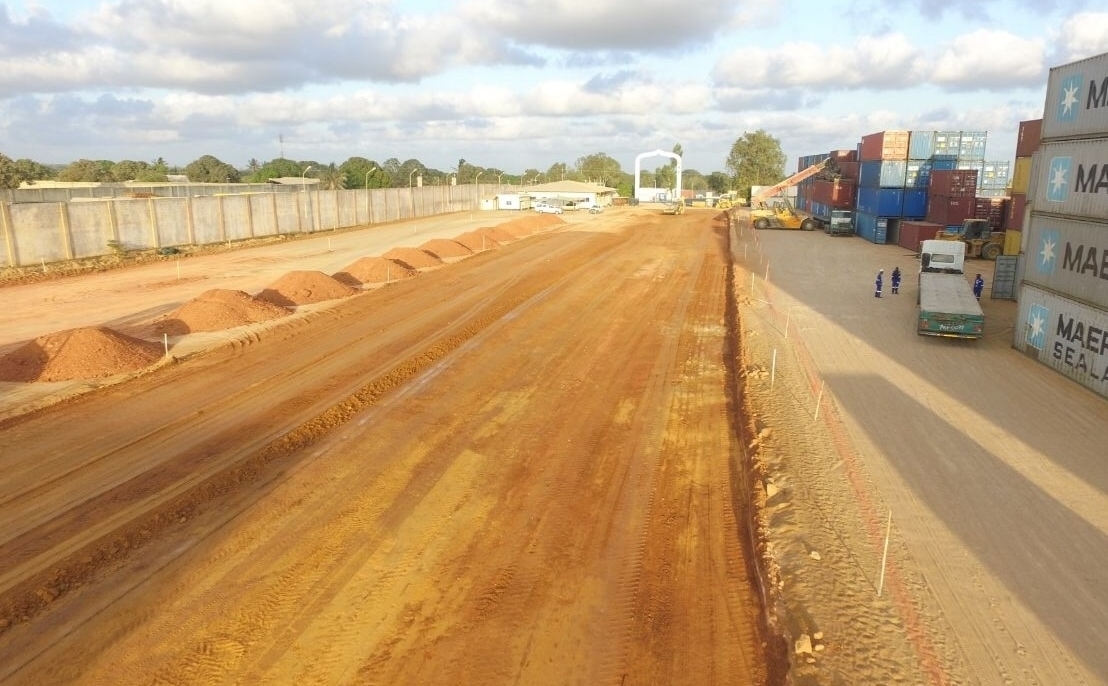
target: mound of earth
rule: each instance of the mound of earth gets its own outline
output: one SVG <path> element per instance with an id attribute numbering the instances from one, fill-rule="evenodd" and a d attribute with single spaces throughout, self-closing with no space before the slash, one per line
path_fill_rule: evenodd
<path id="1" fill-rule="evenodd" d="M 369 283 L 385 283 L 396 280 L 409 278 L 418 274 L 418 271 L 396 261 L 381 257 L 366 257 L 358 260 L 333 275 L 335 279 L 345 284 L 356 287 Z"/>
<path id="2" fill-rule="evenodd" d="M 166 319 L 155 326 L 157 333 L 174 336 L 197 332 L 217 331 L 270 320 L 286 316 L 290 313 L 285 307 L 254 297 L 240 290 L 220 289 L 213 289 L 203 293 L 193 300 L 183 305 L 167 315 Z"/>
<path id="3" fill-rule="evenodd" d="M 535 213 L 522 216 L 499 225 L 500 228 L 518 238 L 525 237 L 542 230 L 566 223 L 558 215 L 552 214 Z"/>
<path id="4" fill-rule="evenodd" d="M 490 237 L 502 244 L 515 241 L 518 238 L 510 232 L 498 225 L 491 227 L 482 227 L 476 230 L 477 233 Z"/>
<path id="5" fill-rule="evenodd" d="M 0 380 L 19 382 L 53 382 L 108 378 L 123 373 L 135 372 L 156 362 L 164 355 L 164 344 L 137 339 L 104 327 L 88 327 L 68 330 L 40 337 L 0 358 Z"/>
<path id="6" fill-rule="evenodd" d="M 454 238 L 453 240 L 470 250 L 476 252 L 495 248 L 501 246 L 501 241 L 497 240 L 487 229 L 478 229 L 478 230 L 465 233 Z"/>
<path id="7" fill-rule="evenodd" d="M 322 272 L 316 271 L 292 271 L 279 278 L 274 284 L 260 292 L 256 297 L 260 300 L 286 307 L 317 303 L 346 297 L 356 294 L 358 290 Z"/>
<path id="8" fill-rule="evenodd" d="M 449 258 L 457 258 L 471 255 L 473 251 L 464 245 L 454 240 L 439 238 L 435 238 L 428 241 L 420 246 L 420 249 L 433 255 L 444 261 Z"/>
<path id="9" fill-rule="evenodd" d="M 386 258 L 395 261 L 414 270 L 425 268 L 439 266 L 442 264 L 442 260 L 436 256 L 417 248 L 412 248 L 398 247 L 390 250 L 382 256 Z"/>

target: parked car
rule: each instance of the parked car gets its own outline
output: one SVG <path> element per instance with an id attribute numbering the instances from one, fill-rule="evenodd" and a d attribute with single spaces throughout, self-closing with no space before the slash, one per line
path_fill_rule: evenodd
<path id="1" fill-rule="evenodd" d="M 537 203 L 533 208 L 536 212 L 543 213 L 558 214 L 562 214 L 563 212 L 562 208 L 545 203 Z"/>
<path id="2" fill-rule="evenodd" d="M 594 214 L 598 214 L 603 211 L 603 207 L 599 204 L 595 204 L 589 208 L 589 213 Z"/>

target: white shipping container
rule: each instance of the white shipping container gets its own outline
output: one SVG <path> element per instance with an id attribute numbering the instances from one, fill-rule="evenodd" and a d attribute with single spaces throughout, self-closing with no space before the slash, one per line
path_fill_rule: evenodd
<path id="1" fill-rule="evenodd" d="M 1036 211 L 1063 215 L 1080 218 L 1101 219 L 1108 217 L 1108 137 L 1102 138 L 1043 143 L 1035 155 L 1038 160 L 1033 166 L 1033 174 L 1029 193 Z"/>
<path id="2" fill-rule="evenodd" d="M 1108 309 L 1108 223 L 1058 218 L 1032 212 L 1027 234 L 1027 259 L 1024 274 L 1024 281 L 1090 304 Z"/>
<path id="3" fill-rule="evenodd" d="M 1088 306 L 1052 293 L 1047 292 L 1026 283 L 1021 288 L 1014 346 L 1024 352 L 1034 354 L 1039 361 L 1104 397 L 1108 397 L 1108 311 Z"/>
<path id="4" fill-rule="evenodd" d="M 1108 136 L 1108 52 L 1089 58 L 1052 68 L 1049 73 L 1042 129 L 1043 141 L 1063 137 Z"/>

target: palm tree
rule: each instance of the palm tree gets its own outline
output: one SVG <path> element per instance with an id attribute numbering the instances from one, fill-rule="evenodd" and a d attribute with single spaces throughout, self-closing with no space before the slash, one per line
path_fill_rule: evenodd
<path id="1" fill-rule="evenodd" d="M 320 187 L 325 190 L 341 190 L 345 188 L 346 184 L 346 178 L 344 173 L 338 169 L 333 162 L 327 167 L 323 169 L 320 175 Z"/>

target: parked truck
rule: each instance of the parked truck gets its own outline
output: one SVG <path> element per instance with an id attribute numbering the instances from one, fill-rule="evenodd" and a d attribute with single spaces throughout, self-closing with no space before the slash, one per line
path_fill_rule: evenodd
<path id="1" fill-rule="evenodd" d="M 984 315 L 979 303 L 964 273 L 966 243 L 959 241 L 935 240 L 925 240 L 921 242 L 919 279 L 917 295 L 918 314 L 917 321 L 917 334 L 924 335 L 977 339 L 984 334 Z"/>

